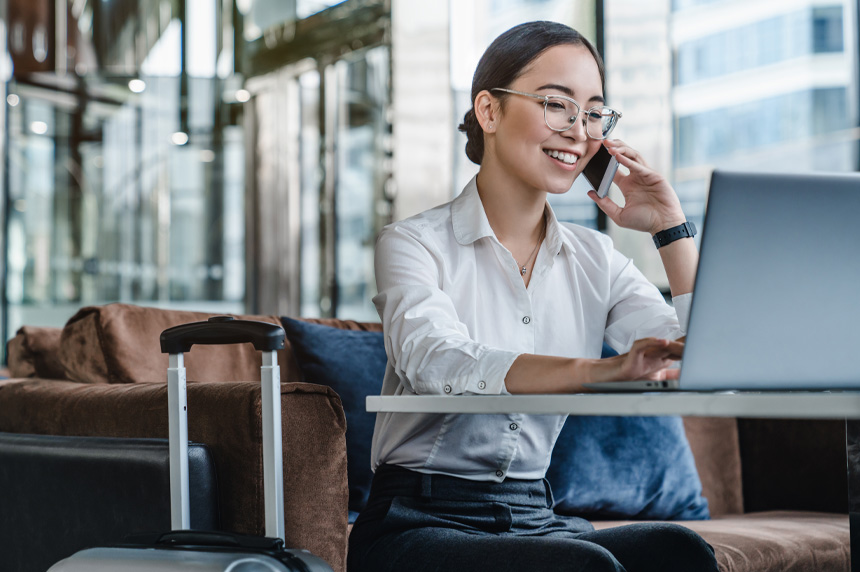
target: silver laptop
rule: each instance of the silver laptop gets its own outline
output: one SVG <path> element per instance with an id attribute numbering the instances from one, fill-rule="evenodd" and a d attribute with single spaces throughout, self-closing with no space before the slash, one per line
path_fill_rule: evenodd
<path id="1" fill-rule="evenodd" d="M 757 174 L 714 171 L 712 177 L 700 250 L 700 257 L 680 377 L 678 382 L 637 381 L 587 385 L 595 391 L 650 391 L 672 389 L 692 391 L 731 390 L 787 390 L 860 388 L 860 193 L 860 174 Z"/>

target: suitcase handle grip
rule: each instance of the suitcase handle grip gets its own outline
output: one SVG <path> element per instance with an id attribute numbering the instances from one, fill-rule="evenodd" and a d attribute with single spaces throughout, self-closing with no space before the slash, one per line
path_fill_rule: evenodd
<path id="1" fill-rule="evenodd" d="M 252 343 L 257 351 L 273 351 L 285 348 L 285 331 L 278 325 L 265 322 L 246 320 L 237 320 L 230 316 L 215 316 L 206 321 L 180 325 L 164 330 L 160 336 L 161 348 L 162 353 L 177 354 L 189 351 L 194 344 L 219 345 L 242 343 Z"/>
<path id="2" fill-rule="evenodd" d="M 282 539 L 274 538 L 249 536 L 226 532 L 210 531 L 183 530 L 168 532 L 160 535 L 154 542 L 150 539 L 143 543 L 147 544 L 185 546 L 200 546 L 241 548 L 261 550 L 282 550 L 284 546 Z"/>

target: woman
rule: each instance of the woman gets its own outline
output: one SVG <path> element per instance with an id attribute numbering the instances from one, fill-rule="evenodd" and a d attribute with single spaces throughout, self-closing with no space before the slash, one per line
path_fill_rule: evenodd
<path id="1" fill-rule="evenodd" d="M 626 198 L 623 208 L 591 191 L 590 196 L 617 225 L 654 234 L 680 225 L 686 220 L 673 189 L 625 143 L 605 139 L 620 115 L 603 106 L 604 73 L 598 52 L 574 30 L 558 23 L 534 22 L 515 27 L 497 38 L 484 54 L 473 76 L 472 106 L 461 128 L 468 135 L 467 156 L 481 167 L 479 173 L 454 201 L 385 228 L 378 241 L 375 260 L 379 293 L 374 300 L 383 322 L 388 363 L 382 394 L 442 394 L 566 393 L 584 391 L 583 383 L 673 376 L 668 367 L 681 356 L 683 329 L 698 256 L 692 239 L 680 239 L 660 248 L 676 307 L 667 306 L 657 290 L 600 233 L 557 221 L 546 200 L 547 193 L 565 193 L 602 144 L 630 173 L 614 178 Z M 368 506 L 360 515 L 350 536 L 349 571 L 544 570 L 658 572 L 717 571 L 712 548 L 686 527 L 664 524 L 639 524 L 596 532 L 586 520 L 553 515 L 551 491 L 543 478 L 564 416 L 378 414 L 371 457 L 375 473 Z M 617 358 L 599 359 L 604 340 L 622 353 Z"/>

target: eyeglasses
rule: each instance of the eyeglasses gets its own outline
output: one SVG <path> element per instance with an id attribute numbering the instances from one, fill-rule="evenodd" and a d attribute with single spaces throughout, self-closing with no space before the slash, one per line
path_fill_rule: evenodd
<path id="1" fill-rule="evenodd" d="M 555 95 L 539 95 L 503 88 L 494 88 L 489 91 L 498 91 L 525 96 L 537 99 L 544 100 L 544 116 L 546 125 L 555 132 L 564 132 L 574 126 L 581 110 L 581 106 L 573 99 L 565 96 Z M 587 134 L 591 139 L 600 140 L 606 139 L 615 127 L 622 113 L 605 106 L 596 106 L 587 110 L 583 119 Z"/>

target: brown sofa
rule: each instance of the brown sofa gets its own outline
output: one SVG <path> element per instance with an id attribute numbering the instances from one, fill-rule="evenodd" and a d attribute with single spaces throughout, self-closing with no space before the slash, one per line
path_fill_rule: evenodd
<path id="1" fill-rule="evenodd" d="M 746 420 L 687 417 L 685 425 L 713 520 L 685 523 L 714 546 L 723 572 L 846 571 L 850 569 L 844 422 L 823 421 Z M 82 309 L 63 329 L 23 327 L 7 346 L 11 379 L 0 381 L 0 431 L 12 433 L 130 437 L 167 437 L 166 356 L 160 353 L 158 336 L 165 327 L 206 319 L 208 314 L 163 310 L 120 304 Z M 289 544 L 311 550 L 331 563 L 334 569 L 343 572 L 348 541 L 345 420 L 339 397 L 327 387 L 301 381 L 289 346 L 278 356 L 281 365 L 286 536 Z M 231 380 L 259 380 L 260 356 L 248 345 L 217 348 L 197 346 L 186 357 L 188 382 L 189 439 L 209 445 L 218 475 L 222 526 L 226 529 L 255 534 L 263 534 L 260 404 L 259 382 Z M 341 328 L 379 330 L 379 325 L 332 319 L 314 321 Z M 277 323 L 277 316 L 256 316 L 251 318 Z M 598 528 L 620 523 L 596 522 Z"/>

